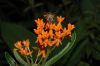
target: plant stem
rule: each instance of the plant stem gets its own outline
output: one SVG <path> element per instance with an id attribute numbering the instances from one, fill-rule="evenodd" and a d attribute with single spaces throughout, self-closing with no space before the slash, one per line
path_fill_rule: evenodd
<path id="1" fill-rule="evenodd" d="M 30 63 L 28 58 L 29 57 L 25 56 L 27 63 Z"/>
<path id="2" fill-rule="evenodd" d="M 47 49 L 47 55 L 43 62 L 42 61 L 42 65 L 40 66 L 44 66 L 45 63 L 49 55 L 55 48 L 55 45 L 52 49 L 48 48 L 50 49 Z"/>
<path id="3" fill-rule="evenodd" d="M 42 56 L 40 60 L 38 63 L 39 64 L 42 62 L 43 58 Z"/>
<path id="4" fill-rule="evenodd" d="M 31 59 L 30 57 L 31 61 L 31 64 L 33 64 L 32 54 L 30 54 Z M 29 48 L 28 47 L 29 52 L 31 52 Z"/>
<path id="5" fill-rule="evenodd" d="M 37 63 L 39 52 L 41 50 L 39 50 L 35 61 L 35 65 Z"/>
<path id="6" fill-rule="evenodd" d="M 42 65 L 40 66 L 44 66 L 44 65 L 50 53 L 50 49 L 47 49 L 47 55 L 43 62 L 42 61 Z"/>

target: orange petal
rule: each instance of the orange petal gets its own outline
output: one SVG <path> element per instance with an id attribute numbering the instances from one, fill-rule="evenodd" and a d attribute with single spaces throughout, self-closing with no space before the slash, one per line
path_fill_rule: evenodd
<path id="1" fill-rule="evenodd" d="M 50 28 L 49 33 L 50 38 L 53 38 L 54 34 L 53 35 L 53 30 L 51 29 Z"/>
<path id="2" fill-rule="evenodd" d="M 45 58 L 46 57 L 46 53 L 45 50 L 41 50 L 42 57 Z"/>
<path id="3" fill-rule="evenodd" d="M 57 16 L 57 20 L 60 24 L 65 18 L 61 16 Z"/>
<path id="4" fill-rule="evenodd" d="M 22 46 L 21 41 L 17 41 L 14 46 L 18 49 L 20 49 Z"/>
<path id="5" fill-rule="evenodd" d="M 21 43 L 23 43 L 25 47 L 29 47 L 30 41 L 29 43 L 29 39 L 25 40 Z"/>
<path id="6" fill-rule="evenodd" d="M 72 26 L 69 22 L 68 26 L 68 30 L 70 30 L 70 31 L 74 29 L 75 27 L 73 24 Z"/>

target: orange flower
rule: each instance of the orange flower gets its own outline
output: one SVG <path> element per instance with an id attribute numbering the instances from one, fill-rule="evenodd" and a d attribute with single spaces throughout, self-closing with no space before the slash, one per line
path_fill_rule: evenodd
<path id="1" fill-rule="evenodd" d="M 70 36 L 71 35 L 71 31 L 75 28 L 74 25 L 72 25 L 69 23 L 66 30 L 66 27 L 63 28 L 61 23 L 62 23 L 65 18 L 61 16 L 57 16 L 57 20 L 58 22 L 56 25 L 54 22 L 50 22 L 49 24 L 49 22 L 45 22 L 44 24 L 43 19 L 39 20 L 41 19 L 35 20 L 35 21 L 37 25 L 37 29 L 34 29 L 34 31 L 38 36 L 36 42 L 37 43 L 39 48 L 40 48 L 40 53 L 44 58 L 46 56 L 46 52 L 45 49 L 50 46 L 58 46 L 63 43 L 61 42 L 63 39 L 65 37 L 69 35 Z"/>
<path id="2" fill-rule="evenodd" d="M 22 42 L 25 47 L 29 47 L 30 41 L 29 43 L 29 39 L 25 40 Z"/>
<path id="3" fill-rule="evenodd" d="M 59 31 L 63 28 L 62 27 L 61 23 L 58 23 L 56 27 L 54 29 L 55 31 Z"/>
<path id="4" fill-rule="evenodd" d="M 72 26 L 69 22 L 68 26 L 68 30 L 67 28 L 66 35 L 67 35 L 71 36 L 71 32 L 75 27 L 73 24 Z"/>
<path id="5" fill-rule="evenodd" d="M 42 36 L 43 35 L 38 35 L 36 42 L 36 43 L 40 43 L 38 44 L 43 45 Z"/>
<path id="6" fill-rule="evenodd" d="M 22 55 L 26 56 L 31 54 L 33 52 L 29 51 L 29 45 L 30 43 L 28 38 L 27 40 L 19 41 L 18 40 L 15 44 L 15 48 L 19 50 L 17 51 Z"/>
<path id="7" fill-rule="evenodd" d="M 68 26 L 68 30 L 72 31 L 75 27 L 73 24 L 72 26 L 69 22 Z"/>
<path id="8" fill-rule="evenodd" d="M 40 34 L 43 28 L 44 28 L 45 22 L 44 24 L 43 19 L 37 19 L 39 20 L 35 20 L 35 21 L 37 25 L 37 29 L 34 29 L 34 31 L 36 34 Z"/>
<path id="9" fill-rule="evenodd" d="M 62 44 L 61 40 L 60 39 L 56 39 L 57 43 L 56 44 L 57 48 L 60 44 Z"/>
<path id="10" fill-rule="evenodd" d="M 45 29 L 53 29 L 57 26 L 54 24 L 50 23 L 46 23 L 46 25 Z"/>
<path id="11" fill-rule="evenodd" d="M 48 39 L 45 39 L 44 42 L 43 42 L 45 47 L 49 46 L 48 45 L 49 41 Z"/>
<path id="12" fill-rule="evenodd" d="M 50 38 L 53 38 L 54 34 L 53 35 L 53 30 L 51 29 L 50 28 L 49 33 Z"/>
<path id="13" fill-rule="evenodd" d="M 35 20 L 35 21 L 37 25 L 38 29 L 42 29 L 43 28 L 45 24 L 44 25 L 43 19 L 37 19 L 39 20 Z"/>
<path id="14" fill-rule="evenodd" d="M 18 49 L 22 48 L 22 46 L 21 41 L 17 41 L 14 46 Z"/>
<path id="15" fill-rule="evenodd" d="M 47 57 L 46 56 L 46 51 L 44 50 L 40 50 L 39 55 L 42 55 L 43 58 Z"/>
<path id="16" fill-rule="evenodd" d="M 62 36 L 62 40 L 66 35 L 66 31 L 67 32 L 66 28 L 64 28 L 61 35 Z"/>
<path id="17" fill-rule="evenodd" d="M 48 46 L 54 46 L 55 45 L 57 41 L 55 40 L 51 41 L 48 42 Z"/>
<path id="18" fill-rule="evenodd" d="M 42 30 L 38 29 L 34 29 L 34 31 L 36 34 L 40 34 Z"/>
<path id="19" fill-rule="evenodd" d="M 46 57 L 46 53 L 45 50 L 41 50 L 42 57 L 45 58 Z"/>
<path id="20" fill-rule="evenodd" d="M 60 30 L 59 32 L 55 32 L 56 38 L 59 39 L 62 37 Z"/>
<path id="21" fill-rule="evenodd" d="M 45 39 L 49 37 L 49 36 L 48 32 L 43 30 L 42 33 L 42 38 Z"/>
<path id="22" fill-rule="evenodd" d="M 57 20 L 60 24 L 65 18 L 61 16 L 57 16 Z"/>
<path id="23" fill-rule="evenodd" d="M 21 48 L 19 51 L 20 54 L 26 56 L 31 54 L 31 52 L 29 52 L 29 50 L 25 48 Z"/>

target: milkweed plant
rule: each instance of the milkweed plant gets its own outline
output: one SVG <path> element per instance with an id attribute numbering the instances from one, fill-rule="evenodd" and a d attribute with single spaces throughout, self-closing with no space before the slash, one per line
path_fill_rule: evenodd
<path id="1" fill-rule="evenodd" d="M 49 17 L 45 17 L 46 20 L 38 18 L 39 19 L 34 20 L 35 24 L 36 22 L 37 28 L 32 30 L 35 31 L 33 32 L 37 35 L 36 38 L 35 44 L 37 44 L 37 45 L 32 47 L 32 50 L 30 47 L 30 40 L 28 38 L 24 40 L 20 40 L 14 43 L 13 53 L 15 57 L 15 59 L 19 62 L 14 62 L 14 64 L 10 64 L 13 63 L 8 60 L 8 62 L 10 65 L 11 66 L 21 66 L 17 64 L 19 63 L 23 66 L 50 66 L 56 62 L 62 57 L 69 52 L 72 47 L 73 47 L 76 37 L 75 31 L 73 31 L 75 27 L 74 25 L 70 23 L 70 22 L 65 25 L 67 26 L 63 26 L 62 23 L 63 22 L 64 22 L 65 17 L 60 16 L 56 16 L 56 18 L 53 18 L 56 20 L 51 20 Z M 64 41 L 62 40 L 66 38 L 64 37 L 71 39 L 67 41 L 69 42 L 64 43 L 66 44 L 64 48 L 62 49 L 56 54 L 52 57 L 48 58 L 50 54 L 52 54 L 53 51 L 57 48 L 58 48 L 63 45 L 62 41 Z M 10 56 L 9 57 L 10 59 Z"/>

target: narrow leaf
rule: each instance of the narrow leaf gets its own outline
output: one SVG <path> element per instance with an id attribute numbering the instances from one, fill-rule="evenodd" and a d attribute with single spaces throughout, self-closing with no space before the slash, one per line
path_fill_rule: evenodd
<path id="1" fill-rule="evenodd" d="M 6 22 L 2 23 L 1 24 L 1 35 L 6 43 L 7 43 L 11 50 L 14 48 L 14 44 L 16 41 L 23 40 L 30 39 L 30 41 L 31 43 L 35 42 L 35 35 L 34 34 L 23 27 L 19 25 L 10 23 L 4 23 Z M 31 44 L 31 45 L 32 45 L 33 44 Z"/>
<path id="2" fill-rule="evenodd" d="M 5 52 L 5 57 L 10 66 L 15 66 L 16 64 L 15 65 L 15 60 L 12 58 L 8 52 Z"/>
<path id="3" fill-rule="evenodd" d="M 47 61 L 45 65 L 43 66 L 51 66 L 53 64 L 66 54 L 68 53 L 68 52 L 73 46 L 76 39 L 76 34 L 75 31 L 72 35 L 71 40 L 72 41 L 68 43 L 63 50 L 56 55 L 54 57 Z"/>
<path id="4" fill-rule="evenodd" d="M 21 58 L 21 57 L 18 53 L 16 49 L 14 49 L 13 52 L 15 57 L 20 64 L 22 64 L 26 66 L 30 66 L 30 64 L 29 64 Z"/>

